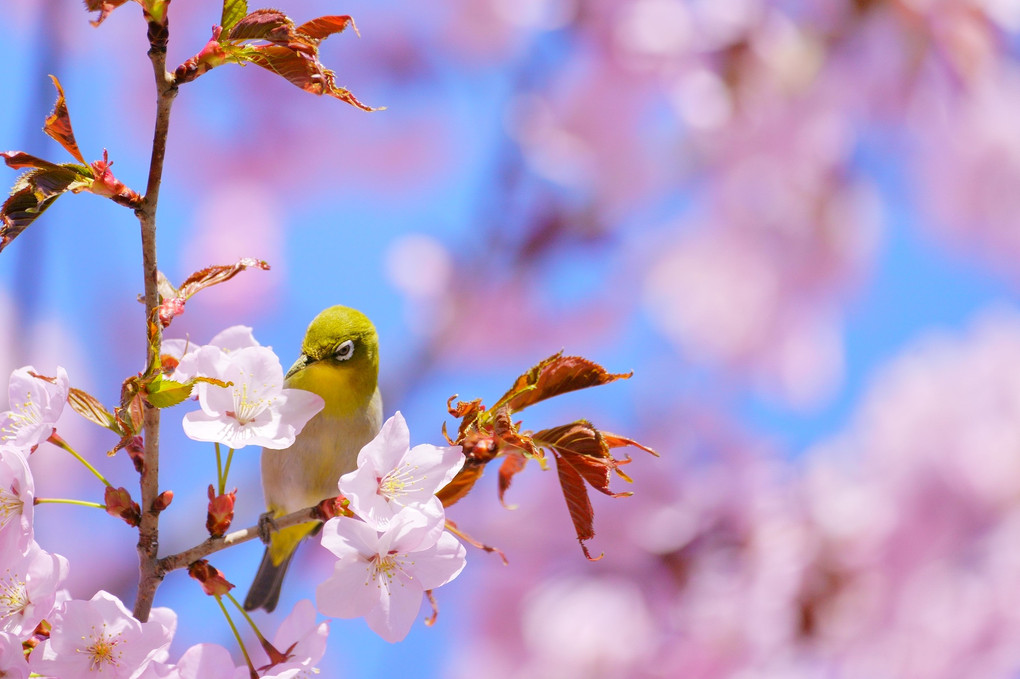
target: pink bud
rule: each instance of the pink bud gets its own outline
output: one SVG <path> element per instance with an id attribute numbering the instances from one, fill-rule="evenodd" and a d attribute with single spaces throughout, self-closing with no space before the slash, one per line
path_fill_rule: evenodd
<path id="1" fill-rule="evenodd" d="M 206 527 L 211 537 L 221 537 L 230 526 L 234 515 L 234 507 L 237 489 L 225 494 L 216 496 L 212 484 L 207 491 L 210 499 L 208 510 Z"/>
<path id="2" fill-rule="evenodd" d="M 115 488 L 111 486 L 107 486 L 105 492 L 105 496 L 104 500 L 107 513 L 111 515 L 122 519 L 131 526 L 136 527 L 140 524 L 140 508 L 138 504 L 132 501 L 130 494 L 125 488 Z"/>

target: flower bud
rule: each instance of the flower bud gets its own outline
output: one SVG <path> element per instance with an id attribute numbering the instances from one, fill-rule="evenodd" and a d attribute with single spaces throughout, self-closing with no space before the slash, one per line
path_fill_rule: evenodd
<path id="1" fill-rule="evenodd" d="M 234 507 L 237 489 L 225 494 L 217 496 L 211 483 L 208 490 L 209 501 L 206 527 L 211 537 L 222 537 L 230 526 L 234 515 Z"/>
<path id="2" fill-rule="evenodd" d="M 132 527 L 137 527 L 141 521 L 140 508 L 138 504 L 132 501 L 131 497 L 128 491 L 124 487 L 116 488 L 108 485 L 105 490 L 105 496 L 104 500 L 107 513 L 113 516 L 121 518 Z"/>
<path id="3" fill-rule="evenodd" d="M 221 596 L 227 593 L 235 586 L 224 578 L 223 573 L 213 566 L 206 560 L 202 559 L 191 564 L 188 568 L 189 575 L 200 583 L 204 592 L 211 596 Z"/>

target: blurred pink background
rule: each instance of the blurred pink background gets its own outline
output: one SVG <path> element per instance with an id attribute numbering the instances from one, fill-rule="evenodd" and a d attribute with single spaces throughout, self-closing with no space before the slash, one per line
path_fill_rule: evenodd
<path id="1" fill-rule="evenodd" d="M 159 220 L 160 268 L 175 282 L 197 269 L 250 256 L 269 260 L 270 272 L 250 271 L 193 299 L 167 335 L 203 342 L 231 324 L 246 324 L 288 364 L 313 314 L 337 302 L 365 310 L 381 331 L 384 408 L 405 413 L 415 442 L 440 443 L 447 396 L 494 401 L 520 372 L 558 350 L 584 355 L 634 378 L 535 407 L 522 417 L 531 430 L 583 418 L 659 449 L 661 460 L 635 452 L 630 499 L 595 498 L 597 563 L 581 556 L 554 476 L 534 468 L 515 479 L 506 510 L 497 503 L 493 471 L 448 515 L 475 537 L 504 549 L 511 565 L 475 550 L 462 577 L 439 592 L 440 622 L 391 647 L 358 621 L 334 621 L 322 676 L 661 677 L 997 678 L 1020 674 L 1020 325 L 1016 265 L 1020 252 L 1020 2 L 1013 0 L 445 0 L 424 3 L 277 0 L 299 22 L 324 14 L 350 13 L 362 32 L 331 37 L 321 59 L 362 102 L 388 110 L 369 114 L 309 95 L 258 67 L 221 67 L 182 87 L 175 105 Z M 44 373 L 65 365 L 74 384 L 113 404 L 123 378 L 141 369 L 144 354 L 137 221 L 124 209 L 85 194 L 62 198 L 0 256 L 0 375 L 29 362 Z M 8 0 L 0 73 L 0 146 L 68 161 L 39 129 L 55 98 L 47 73 L 61 78 L 79 144 L 89 161 L 108 149 L 118 179 L 143 189 L 155 100 L 140 10 L 130 2 L 94 30 L 79 2 Z M 132 530 L 90 509 L 49 506 L 36 511 L 40 544 L 71 559 L 71 594 L 86 598 L 101 587 L 133 601 L 136 565 Z M 160 526 L 164 554 L 202 540 L 206 486 L 216 476 L 212 451 L 182 436 L 179 411 L 164 414 L 163 484 L 177 493 Z M 182 614 L 174 654 L 199 641 L 232 642 L 213 605 L 183 573 L 174 573 L 156 597 Z M 170 67 L 199 51 L 220 15 L 217 2 L 172 0 Z M 32 459 L 39 496 L 95 498 L 100 489 L 59 450 L 40 450 Z M 113 436 L 67 414 L 59 432 L 119 484 L 136 487 L 127 457 L 106 458 Z M 330 568 L 323 549 L 303 546 L 276 615 L 257 617 L 269 633 Z M 262 509 L 255 452 L 235 458 L 238 527 L 253 524 Z M 212 559 L 244 592 L 262 548 L 250 543 Z"/>

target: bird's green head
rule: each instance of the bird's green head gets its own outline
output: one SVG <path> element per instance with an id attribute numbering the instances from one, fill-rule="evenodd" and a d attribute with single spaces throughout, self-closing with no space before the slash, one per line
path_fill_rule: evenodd
<path id="1" fill-rule="evenodd" d="M 351 308 L 337 305 L 326 309 L 317 315 L 309 325 L 302 343 L 301 355 L 287 373 L 288 386 L 315 392 L 326 400 L 326 409 L 346 411 L 359 406 L 370 399 L 377 386 L 379 360 L 378 355 L 378 337 L 372 322 L 361 312 Z"/>

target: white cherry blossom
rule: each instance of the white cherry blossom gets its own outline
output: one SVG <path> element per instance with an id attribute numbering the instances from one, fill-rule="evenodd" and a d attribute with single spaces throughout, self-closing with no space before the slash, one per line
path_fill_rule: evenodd
<path id="1" fill-rule="evenodd" d="M 238 449 L 248 445 L 256 445 L 276 449 L 288 448 L 306 423 L 325 406 L 319 395 L 304 390 L 284 388 L 284 373 L 278 357 L 268 347 L 247 347 L 228 353 L 213 347 L 204 347 L 199 353 L 199 373 L 231 383 L 227 388 L 202 383 L 198 391 L 201 410 L 185 414 L 183 425 L 186 435 L 194 440 L 216 442 Z"/>
<path id="2" fill-rule="evenodd" d="M 398 642 L 407 635 L 421 606 L 424 592 L 446 584 L 455 578 L 466 565 L 466 550 L 451 534 L 440 531 L 437 540 L 435 526 L 428 516 L 408 507 L 396 515 L 385 531 L 380 532 L 364 522 L 343 515 L 330 520 L 323 526 L 322 545 L 337 557 L 334 574 L 316 589 L 317 608 L 325 615 L 342 618 L 364 617 L 369 627 L 387 641 Z"/>
<path id="3" fill-rule="evenodd" d="M 55 424 L 62 412 L 69 393 L 69 381 L 65 369 L 58 366 L 55 384 L 31 375 L 39 372 L 32 366 L 25 366 L 15 370 L 11 375 L 9 383 L 9 411 L 0 412 L 0 444 L 12 447 L 27 454 L 49 438 L 55 430 Z"/>
<path id="4" fill-rule="evenodd" d="M 464 458 L 461 447 L 439 447 L 423 443 L 410 449 L 408 428 L 401 413 L 397 412 L 385 422 L 378 435 L 360 450 L 357 469 L 341 477 L 338 486 L 340 493 L 350 500 L 352 511 L 376 529 L 384 530 L 397 513 L 408 507 L 426 514 L 441 525 L 444 517 L 443 505 L 434 494 L 449 482 L 463 466 Z"/>

